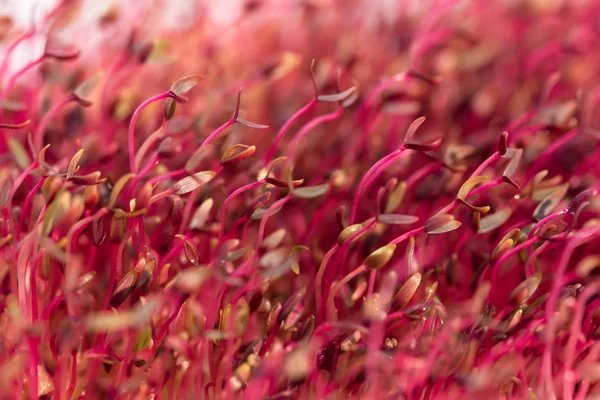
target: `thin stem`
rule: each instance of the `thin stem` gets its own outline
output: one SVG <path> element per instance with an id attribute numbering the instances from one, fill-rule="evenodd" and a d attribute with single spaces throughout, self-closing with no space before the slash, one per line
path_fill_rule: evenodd
<path id="1" fill-rule="evenodd" d="M 32 190 L 30 190 L 24 202 L 22 210 L 20 217 L 19 226 L 22 228 L 26 228 L 25 220 L 28 213 L 34 196 L 42 186 L 46 178 L 45 175 L 39 179 L 37 183 Z M 17 229 L 17 240 L 19 240 L 19 236 L 22 229 Z"/>
<path id="2" fill-rule="evenodd" d="M 539 228 L 550 221 L 568 213 L 568 209 L 564 209 L 554 213 L 550 214 L 539 221 L 532 227 L 528 236 L 530 238 L 534 235 Z"/>
<path id="3" fill-rule="evenodd" d="M 163 199 L 173 194 L 175 192 L 171 189 L 168 189 L 168 190 L 161 192 L 151 197 L 149 204 L 150 205 Z"/>
<path id="4" fill-rule="evenodd" d="M 14 74 L 10 79 L 7 85 L 4 89 L 2 95 L 3 98 L 6 99 L 10 93 L 15 84 L 18 79 L 31 69 L 38 65 L 45 59 L 45 55 L 43 53 L 42 55 L 30 62 L 24 66 Z"/>
<path id="5" fill-rule="evenodd" d="M 315 97 L 313 99 L 288 119 L 280 129 L 277 134 L 270 149 L 269 149 L 265 158 L 264 163 L 266 165 L 272 160 L 279 145 L 283 138 L 287 132 L 296 121 L 304 115 L 309 112 L 317 105 L 318 101 Z"/>
<path id="6" fill-rule="evenodd" d="M 77 378 L 77 353 L 73 353 L 71 357 L 71 374 L 70 381 L 68 386 L 66 399 L 68 400 L 72 398 L 76 386 Z"/>
<path id="7" fill-rule="evenodd" d="M 93 215 L 82 219 L 73 225 L 69 230 L 67 236 L 67 242 L 66 253 L 67 257 L 71 256 L 74 252 L 78 240 L 78 236 L 85 228 L 89 224 L 109 213 L 109 209 L 105 208 L 102 208 Z"/>
<path id="8" fill-rule="evenodd" d="M 33 142 L 35 147 L 35 151 L 41 150 L 43 146 L 43 136 L 49 124 L 52 117 L 59 112 L 61 108 L 62 108 L 70 102 L 75 101 L 75 97 L 71 94 L 70 94 L 57 103 L 45 114 L 40 123 L 33 137 Z"/>
<path id="9" fill-rule="evenodd" d="M 330 258 L 338 250 L 339 246 L 335 245 L 325 254 L 322 260 L 315 279 L 315 290 L 317 313 L 317 322 L 321 322 L 319 316 L 323 305 L 322 302 L 322 286 L 323 276 Z"/>
<path id="10" fill-rule="evenodd" d="M 481 174 L 489 165 L 497 160 L 501 157 L 499 153 L 497 151 L 492 154 L 492 155 L 479 165 L 479 167 L 473 172 L 469 178 L 469 179 L 473 177 L 481 175 Z"/>
<path id="11" fill-rule="evenodd" d="M 548 160 L 554 152 L 571 140 L 579 134 L 579 129 L 574 129 L 552 142 L 552 144 L 545 149 L 543 153 L 539 156 L 533 164 L 530 169 L 532 171 L 540 171 L 540 166 L 547 162 Z"/>
<path id="12" fill-rule="evenodd" d="M 587 301 L 594 295 L 595 295 L 600 287 L 600 283 L 595 282 L 586 287 L 582 295 L 578 298 L 576 306 L 574 308 L 574 315 L 571 324 L 569 338 L 566 345 L 565 352 L 564 376 L 563 391 L 563 399 L 570 400 L 573 398 L 574 389 L 574 385 L 576 377 L 573 368 L 575 357 L 575 349 L 581 334 L 581 325 L 586 308 Z"/>
<path id="13" fill-rule="evenodd" d="M 378 98 L 386 89 L 404 81 L 407 77 L 407 73 L 403 73 L 396 75 L 390 79 L 382 82 L 373 89 L 369 94 L 363 104 L 360 115 L 361 121 L 365 122 L 370 113 L 369 112 L 373 107 Z"/>
<path id="14" fill-rule="evenodd" d="M 423 232 L 424 232 L 424 227 L 421 227 L 405 233 L 399 236 L 390 242 L 389 244 L 398 244 L 408 239 L 413 236 L 415 236 Z"/>
<path id="15" fill-rule="evenodd" d="M 12 185 L 10 194 L 7 203 L 7 209 L 10 210 L 12 209 L 12 202 L 13 198 L 17 191 L 20 186 L 31 172 L 38 168 L 37 162 L 35 162 L 30 165 L 17 177 Z"/>
<path id="16" fill-rule="evenodd" d="M 35 31 L 34 27 L 28 31 L 24 33 L 20 36 L 13 42 L 11 44 L 7 49 L 4 55 L 3 61 L 0 67 L 0 79 L 2 79 L 8 67 L 8 62 L 10 59 L 12 54 L 17 46 L 22 42 L 35 35 Z"/>
<path id="17" fill-rule="evenodd" d="M 216 137 L 230 126 L 234 124 L 236 121 L 232 119 L 230 119 L 214 131 L 204 140 L 200 146 L 201 147 L 202 147 L 211 143 Z"/>
<path id="18" fill-rule="evenodd" d="M 265 179 L 262 179 L 255 182 L 248 184 L 237 189 L 228 196 L 223 203 L 219 211 L 220 231 L 220 236 L 223 236 L 224 232 L 225 218 L 225 212 L 227 207 L 236 197 L 245 192 L 253 189 L 260 186 L 265 183 Z"/>
<path id="19" fill-rule="evenodd" d="M 341 116 L 343 111 L 343 107 L 338 107 L 336 111 L 332 113 L 326 114 L 320 116 L 315 118 L 302 127 L 294 137 L 291 142 L 287 147 L 287 157 L 290 158 L 295 154 L 297 146 L 302 139 L 311 131 L 321 125 L 335 120 Z"/>
<path id="20" fill-rule="evenodd" d="M 327 302 L 327 307 L 329 316 L 331 317 L 333 321 L 337 321 L 337 312 L 335 308 L 335 296 L 340 289 L 351 280 L 355 277 L 362 273 L 366 271 L 366 266 L 363 264 L 347 275 L 334 285 L 331 290 L 328 297 Z"/>
<path id="21" fill-rule="evenodd" d="M 376 163 L 369 169 L 360 182 L 354 198 L 350 218 L 350 225 L 355 222 L 358 210 L 358 206 L 363 193 L 368 187 L 372 180 L 376 179 L 378 175 L 380 175 L 385 167 L 392 162 L 405 150 L 405 146 L 401 146 L 393 152 L 384 157 Z"/>
<path id="22" fill-rule="evenodd" d="M 163 138 L 165 135 L 164 123 L 162 126 L 150 135 L 142 144 L 139 148 L 136 154 L 135 159 L 136 168 L 140 168 L 141 163 L 143 160 L 143 158 L 151 146 L 158 140 Z"/>
<path id="23" fill-rule="evenodd" d="M 65 298 L 65 295 L 66 294 L 62 293 L 57 296 L 46 306 L 42 312 L 41 319 L 46 320 L 48 319 L 54 310 Z"/>
<path id="24" fill-rule="evenodd" d="M 157 343 L 160 344 L 164 336 L 168 331 L 170 325 L 174 320 L 178 316 L 182 306 L 185 302 L 180 299 L 179 299 L 175 308 L 173 312 L 169 317 L 157 335 Z"/>
<path id="25" fill-rule="evenodd" d="M 154 156 L 150 162 L 134 177 L 130 186 L 130 190 L 133 191 L 133 190 L 137 184 L 142 179 L 154 168 L 159 161 L 159 157 L 158 156 Z M 132 196 L 127 196 L 130 197 Z"/>
<path id="26" fill-rule="evenodd" d="M 154 96 L 149 98 L 139 105 L 132 115 L 128 131 L 128 145 L 129 159 L 130 169 L 133 173 L 137 172 L 137 169 L 135 161 L 135 142 L 134 144 L 135 125 L 139 116 L 143 110 L 151 104 L 158 101 L 163 100 L 169 97 L 171 92 L 167 91 Z"/>
<path id="27" fill-rule="evenodd" d="M 497 288 L 496 284 L 498 272 L 500 265 L 516 253 L 520 251 L 525 248 L 528 248 L 541 239 L 536 237 L 535 237 L 529 239 L 522 243 L 514 247 L 505 253 L 501 255 L 499 259 L 495 261 L 492 267 L 491 288 L 490 292 L 489 297 L 491 297 L 492 291 Z"/>
<path id="28" fill-rule="evenodd" d="M 183 169 L 177 169 L 179 170 L 174 170 L 164 174 L 160 175 L 157 176 L 149 180 L 149 184 L 153 185 L 162 181 L 170 179 L 179 177 L 185 175 L 187 172 Z"/>
<path id="29" fill-rule="evenodd" d="M 260 223 L 257 238 L 257 243 L 259 244 L 263 242 L 264 234 L 266 226 L 267 220 L 268 222 L 269 217 L 275 213 L 279 207 L 283 207 L 283 205 L 293 197 L 291 193 L 275 202 L 268 208 Z"/>
<path id="30" fill-rule="evenodd" d="M 576 246 L 575 241 L 569 241 L 566 247 L 563 251 L 562 256 L 559 262 L 550 294 L 546 303 L 545 311 L 546 315 L 547 323 L 544 330 L 545 348 L 543 355 L 541 366 L 541 375 L 539 380 L 538 389 L 538 393 L 544 393 L 551 397 L 554 397 L 554 388 L 552 376 L 552 355 L 557 321 L 555 315 L 556 306 L 562 283 L 562 279 L 572 254 Z M 544 385 L 548 385 L 547 390 L 549 391 L 544 390 Z"/>
<path id="31" fill-rule="evenodd" d="M 374 288 L 377 272 L 377 270 L 371 270 L 369 274 L 369 277 L 367 291 L 367 297 L 371 296 L 373 294 Z"/>

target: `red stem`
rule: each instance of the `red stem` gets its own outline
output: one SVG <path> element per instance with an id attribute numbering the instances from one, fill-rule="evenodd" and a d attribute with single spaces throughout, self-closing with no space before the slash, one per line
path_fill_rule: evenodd
<path id="1" fill-rule="evenodd" d="M 279 145 L 283 138 L 287 132 L 296 121 L 304 115 L 309 112 L 317 105 L 318 101 L 315 97 L 313 99 L 288 119 L 280 129 L 277 134 L 274 140 L 272 145 L 268 151 L 264 161 L 265 166 L 272 160 Z"/>
<path id="2" fill-rule="evenodd" d="M 142 111 L 148 106 L 153 103 L 158 101 L 163 100 L 171 96 L 169 91 L 167 91 L 154 96 L 149 98 L 139 105 L 134 112 L 131 118 L 128 131 L 128 143 L 129 163 L 131 172 L 136 173 L 137 169 L 135 163 L 135 145 L 134 141 L 135 137 L 135 126 L 138 118 Z"/>

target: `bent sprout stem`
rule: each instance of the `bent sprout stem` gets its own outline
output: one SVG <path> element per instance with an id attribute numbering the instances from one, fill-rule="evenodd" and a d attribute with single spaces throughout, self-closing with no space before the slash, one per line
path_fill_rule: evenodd
<path id="1" fill-rule="evenodd" d="M 316 275 L 315 280 L 315 293 L 317 312 L 317 321 L 320 322 L 322 321 L 321 317 L 321 313 L 323 306 L 322 300 L 323 292 L 323 276 L 330 258 L 338 251 L 339 246 L 337 244 L 329 250 L 324 256 L 322 260 Z"/>
<path id="2" fill-rule="evenodd" d="M 142 144 L 139 148 L 135 156 L 135 160 L 136 168 L 140 168 L 142 162 L 144 157 L 152 145 L 157 141 L 161 139 L 165 136 L 165 128 L 164 123 L 162 126 L 150 135 L 148 137 Z"/>
<path id="3" fill-rule="evenodd" d="M 132 115 L 128 130 L 128 143 L 129 163 L 131 172 L 136 173 L 137 169 L 135 159 L 135 145 L 134 141 L 135 137 L 135 126 L 138 118 L 142 111 L 147 107 L 153 103 L 171 97 L 170 91 L 164 92 L 149 98 L 140 104 L 136 109 Z"/>
<path id="4" fill-rule="evenodd" d="M 37 30 L 34 21 L 31 27 L 10 44 L 5 53 L 3 59 L 2 63 L 0 66 L 0 81 L 4 78 L 10 59 L 14 51 L 19 44 L 29 39 L 35 35 Z M 56 4 L 45 16 L 43 22 L 47 23 L 57 14 L 61 7 L 65 5 L 69 0 L 59 0 Z"/>
<path id="5" fill-rule="evenodd" d="M 496 151 L 488 158 L 477 167 L 475 171 L 471 174 L 470 178 L 481 175 L 482 172 L 491 164 L 497 160 L 500 159 L 501 155 Z"/>
<path id="6" fill-rule="evenodd" d="M 272 160 L 279 145 L 285 135 L 294 123 L 304 115 L 312 110 L 318 103 L 317 97 L 315 97 L 303 107 L 299 110 L 287 120 L 277 133 L 273 143 L 267 153 L 264 160 L 264 165 L 266 165 Z"/>
<path id="7" fill-rule="evenodd" d="M 16 72 L 12 76 L 4 89 L 1 96 L 5 99 L 9 97 L 10 92 L 18 79 L 31 69 L 35 67 L 44 61 L 46 55 L 42 54 L 42 55 L 35 59 L 31 61 Z"/>
<path id="8" fill-rule="evenodd" d="M 185 175 L 187 172 L 183 169 L 177 169 L 157 176 L 153 178 L 148 181 L 151 185 L 153 185 L 160 182 L 165 180 L 172 179 Z"/>
<path id="9" fill-rule="evenodd" d="M 498 274 L 499 267 L 502 263 L 507 260 L 515 254 L 520 251 L 526 248 L 531 249 L 531 246 L 540 240 L 541 238 L 533 237 L 518 245 L 512 248 L 508 251 L 500 256 L 492 265 L 492 274 L 490 282 L 491 284 L 491 288 L 488 297 L 491 298 L 493 290 L 497 289 L 496 283 Z"/>
<path id="10" fill-rule="evenodd" d="M 41 150 L 43 146 L 43 137 L 52 117 L 56 114 L 65 106 L 69 103 L 77 100 L 74 95 L 70 94 L 50 108 L 44 116 L 35 132 L 33 140 L 35 149 L 35 151 Z"/>
<path id="11" fill-rule="evenodd" d="M 407 77 L 407 73 L 402 73 L 395 76 L 390 79 L 384 81 L 379 84 L 371 91 L 366 99 L 363 104 L 360 111 L 360 118 L 363 123 L 365 122 L 370 114 L 370 110 L 374 107 L 374 105 L 377 99 L 384 91 L 393 86 L 404 81 Z"/>
<path id="12" fill-rule="evenodd" d="M 22 42 L 35 35 L 35 29 L 31 29 L 20 36 L 14 41 L 9 46 L 6 51 L 4 55 L 2 63 L 0 67 L 0 79 L 3 79 L 5 74 L 8 67 L 8 63 L 10 59 L 12 54 L 17 46 Z"/>
<path id="13" fill-rule="evenodd" d="M 574 316 L 573 316 L 570 328 L 570 335 L 566 345 L 564 368 L 563 389 L 563 399 L 569 400 L 573 400 L 574 387 L 576 379 L 576 373 L 573 369 L 573 366 L 576 355 L 576 346 L 581 336 L 581 325 L 588 300 L 597 293 L 600 288 L 600 284 L 596 282 L 591 284 L 585 288 L 582 294 L 577 300 L 577 302 L 574 308 Z"/>
<path id="14" fill-rule="evenodd" d="M 218 128 L 215 130 L 204 140 L 200 146 L 200 148 L 211 143 L 217 136 L 229 127 L 233 125 L 236 121 L 235 119 L 230 119 Z"/>
<path id="15" fill-rule="evenodd" d="M 337 312 L 335 308 L 335 296 L 340 289 L 351 280 L 355 277 L 366 271 L 367 269 L 366 265 L 363 264 L 348 274 L 334 285 L 331 289 L 328 296 L 327 301 L 327 306 L 328 314 L 332 319 L 333 321 L 337 321 Z"/>
<path id="16" fill-rule="evenodd" d="M 20 217 L 19 221 L 19 225 L 21 229 L 17 230 L 17 240 L 19 239 L 22 229 L 26 229 L 26 222 L 25 222 L 27 214 L 29 211 L 34 196 L 42 186 L 45 181 L 46 177 L 42 176 L 38 181 L 34 187 L 29 192 L 23 204 L 23 208 Z"/>
<path id="17" fill-rule="evenodd" d="M 335 112 L 319 116 L 310 121 L 300 129 L 294 137 L 288 147 L 286 154 L 288 158 L 292 158 L 295 153 L 298 145 L 301 140 L 311 131 L 321 125 L 335 120 L 341 116 L 343 112 L 343 107 L 339 106 Z"/>
<path id="18" fill-rule="evenodd" d="M 592 236 L 600 234 L 600 227 L 596 225 L 580 235 L 572 238 L 567 243 L 559 260 L 558 265 L 552 286 L 545 307 L 545 313 L 547 322 L 544 331 L 544 343 L 545 347 L 542 358 L 541 367 L 541 375 L 539 380 L 538 389 L 538 393 L 547 393 L 549 390 L 548 396 L 555 396 L 554 385 L 552 377 L 552 366 L 554 341 L 558 324 L 556 312 L 556 308 L 560 294 L 560 287 L 564 284 L 563 279 L 567 269 L 569 262 L 576 247 L 594 238 Z"/>
<path id="19" fill-rule="evenodd" d="M 381 174 L 384 168 L 396 159 L 406 148 L 405 146 L 401 146 L 393 152 L 384 157 L 372 166 L 363 177 L 359 184 L 354 198 L 350 215 L 350 225 L 355 222 L 358 210 L 359 203 L 364 191 L 368 188 L 369 184 Z"/>
<path id="20" fill-rule="evenodd" d="M 255 182 L 248 184 L 237 189 L 228 196 L 223 203 L 219 211 L 220 233 L 221 238 L 224 234 L 224 225 L 226 208 L 236 197 L 245 192 L 253 189 L 260 186 L 266 182 L 265 177 Z"/>

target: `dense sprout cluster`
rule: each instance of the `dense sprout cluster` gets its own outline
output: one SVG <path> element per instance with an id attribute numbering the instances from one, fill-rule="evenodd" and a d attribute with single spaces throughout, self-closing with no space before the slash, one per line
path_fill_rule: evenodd
<path id="1" fill-rule="evenodd" d="M 2 398 L 109 399 L 217 399 L 360 398 L 431 399 L 484 398 L 585 399 L 600 395 L 600 369 L 599 190 L 600 125 L 595 110 L 600 99 L 600 3 L 596 1 L 525 0 L 400 2 L 385 10 L 368 1 L 249 1 L 231 26 L 218 25 L 199 10 L 196 22 L 179 34 L 151 29 L 161 9 L 150 6 L 134 18 L 115 6 L 85 28 L 102 32 L 101 47 L 90 49 L 71 30 L 81 10 L 78 1 L 61 1 L 21 33 L 2 20 L 4 52 L 0 65 L 0 394 Z M 41 39 L 45 45 L 31 61 L 12 69 L 15 51 Z"/>

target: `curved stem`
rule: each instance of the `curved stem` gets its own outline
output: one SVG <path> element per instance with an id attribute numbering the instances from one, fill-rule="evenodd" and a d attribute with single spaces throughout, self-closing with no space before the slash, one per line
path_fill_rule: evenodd
<path id="1" fill-rule="evenodd" d="M 331 290 L 328 297 L 327 302 L 327 307 L 329 316 L 331 317 L 333 321 L 337 321 L 337 312 L 335 309 L 335 305 L 334 300 L 337 293 L 342 287 L 355 277 L 362 273 L 366 271 L 366 266 L 363 264 L 347 275 L 334 285 Z"/>
<path id="2" fill-rule="evenodd" d="M 171 92 L 167 91 L 154 96 L 149 98 L 139 105 L 132 115 L 128 131 L 128 148 L 130 169 L 133 173 L 137 172 L 137 169 L 135 161 L 135 145 L 134 141 L 135 127 L 136 122 L 144 108 L 155 102 L 165 99 L 169 97 Z"/>
<path id="3" fill-rule="evenodd" d="M 404 81 L 407 77 L 407 73 L 402 73 L 395 76 L 388 80 L 382 82 L 373 89 L 369 94 L 365 100 L 361 108 L 360 115 L 360 121 L 365 122 L 367 118 L 370 114 L 370 111 L 373 107 L 377 99 L 386 89 Z"/>
<path id="4" fill-rule="evenodd" d="M 305 114 L 312 110 L 316 106 L 318 102 L 317 98 L 313 98 L 313 99 L 288 119 L 280 129 L 277 134 L 270 149 L 268 151 L 264 161 L 265 165 L 269 163 L 273 158 L 278 147 L 283 138 L 287 132 L 295 122 Z"/>
<path id="5" fill-rule="evenodd" d="M 544 393 L 551 397 L 554 397 L 554 386 L 552 376 L 552 357 L 556 326 L 557 328 L 557 321 L 555 316 L 555 312 L 563 276 L 566 270 L 568 263 L 575 248 L 576 247 L 574 241 L 569 241 L 560 259 L 550 294 L 546 302 L 545 312 L 547 321 L 544 331 L 545 347 L 541 364 L 541 374 L 538 385 L 538 393 Z M 549 385 L 545 389 L 544 385 Z"/>
<path id="6" fill-rule="evenodd" d="M 10 194 L 8 199 L 6 209 L 11 210 L 12 208 L 12 200 L 16 192 L 20 186 L 31 172 L 37 168 L 38 166 L 37 162 L 34 163 L 27 167 L 15 180 L 12 185 Z"/>
<path id="7" fill-rule="evenodd" d="M 7 49 L 4 55 L 3 61 L 0 67 L 0 79 L 2 79 L 8 67 L 8 62 L 12 54 L 17 46 L 22 42 L 32 37 L 35 33 L 35 29 L 31 29 L 20 36 L 13 42 L 11 44 Z"/>
<path id="8" fill-rule="evenodd" d="M 245 192 L 253 189 L 260 186 L 265 183 L 266 179 L 262 179 L 255 182 L 248 184 L 237 189 L 228 196 L 223 203 L 219 211 L 220 231 L 220 236 L 223 236 L 224 232 L 224 228 L 225 212 L 227 207 L 236 197 Z"/>
<path id="9" fill-rule="evenodd" d="M 149 184 L 153 185 L 159 182 L 173 178 L 176 178 L 185 175 L 187 172 L 183 169 L 178 169 L 155 177 L 149 180 Z"/>
<path id="10" fill-rule="evenodd" d="M 20 216 L 19 225 L 21 228 L 25 228 L 25 222 L 26 216 L 29 210 L 34 196 L 42 186 L 46 178 L 45 176 L 42 176 L 32 190 L 28 194 L 23 204 L 22 212 Z M 21 229 L 17 229 L 17 239 L 18 241 Z"/>
<path id="11" fill-rule="evenodd" d="M 43 136 L 49 124 L 52 117 L 57 113 L 66 105 L 76 99 L 72 94 L 70 94 L 50 108 L 44 116 L 34 134 L 33 141 L 35 147 L 35 151 L 41 150 L 43 146 Z"/>
<path id="12" fill-rule="evenodd" d="M 479 165 L 479 167 L 473 172 L 469 178 L 469 179 L 473 177 L 478 176 L 492 163 L 499 159 L 501 157 L 499 153 L 497 151 L 492 154 L 492 155 Z"/>
<path id="13" fill-rule="evenodd" d="M 70 381 L 68 386 L 66 399 L 69 400 L 72 398 L 76 386 L 77 378 L 77 354 L 73 353 L 71 357 L 71 374 Z"/>
<path id="14" fill-rule="evenodd" d="M 141 163 L 143 160 L 143 158 L 151 146 L 158 140 L 163 138 L 165 135 L 164 123 L 162 126 L 150 135 L 148 137 L 142 144 L 139 148 L 135 157 L 135 162 L 136 168 L 140 168 Z"/>
<path id="15" fill-rule="evenodd" d="M 505 253 L 501 255 L 499 259 L 495 261 L 492 267 L 491 286 L 489 297 L 491 297 L 492 293 L 496 287 L 496 282 L 499 268 L 502 263 L 518 252 L 525 248 L 529 247 L 541 239 L 536 237 L 535 237 L 529 239 L 522 243 L 514 247 Z"/>
<path id="16" fill-rule="evenodd" d="M 322 308 L 322 286 L 323 276 L 330 258 L 338 250 L 339 246 L 335 245 L 326 253 L 321 261 L 315 280 L 315 294 L 316 298 L 317 318 L 317 322 L 320 322 L 320 312 Z"/>
<path id="17" fill-rule="evenodd" d="M 595 282 L 586 287 L 583 293 L 577 300 L 576 306 L 574 308 L 574 315 L 571 322 L 569 338 L 566 345 L 565 354 L 563 392 L 563 399 L 568 400 L 572 400 L 573 398 L 575 379 L 576 377 L 573 368 L 574 361 L 576 356 L 575 351 L 578 340 L 579 341 L 581 334 L 581 325 L 586 308 L 587 301 L 594 295 L 595 295 L 600 287 L 600 283 Z"/>
<path id="18" fill-rule="evenodd" d="M 413 236 L 415 236 L 423 232 L 424 232 L 424 228 L 420 226 L 420 228 L 415 229 L 405 233 L 399 236 L 390 242 L 389 244 L 398 244 L 408 239 Z"/>
<path id="19" fill-rule="evenodd" d="M 209 144 L 221 133 L 230 126 L 234 124 L 235 120 L 231 119 L 225 123 L 218 128 L 214 131 L 204 140 L 200 146 L 201 147 L 202 147 Z"/>
<path id="20" fill-rule="evenodd" d="M 363 193 L 368 187 L 372 180 L 376 179 L 376 178 L 383 170 L 386 166 L 392 162 L 405 150 L 405 146 L 401 146 L 396 150 L 383 158 L 373 165 L 367 172 L 364 176 L 359 184 L 357 191 L 354 198 L 349 223 L 352 224 L 355 222 L 358 209 L 358 205 Z"/>
<path id="21" fill-rule="evenodd" d="M 43 53 L 42 55 L 30 62 L 24 66 L 14 74 L 10 79 L 7 85 L 3 90 L 2 97 L 6 99 L 10 93 L 15 84 L 18 79 L 31 69 L 38 65 L 45 59 L 45 55 Z"/>
<path id="22" fill-rule="evenodd" d="M 302 127 L 294 137 L 291 142 L 287 147 L 287 157 L 290 158 L 294 155 L 297 147 L 300 141 L 311 131 L 320 125 L 329 122 L 334 121 L 342 115 L 343 109 L 342 107 L 338 107 L 336 111 L 332 113 L 326 114 L 315 118 Z"/>
<path id="23" fill-rule="evenodd" d="M 263 243 L 264 233 L 266 226 L 267 221 L 271 215 L 272 215 L 277 211 L 278 207 L 283 207 L 283 205 L 293 197 L 291 193 L 273 203 L 267 210 L 260 223 L 258 232 L 257 237 L 257 244 Z"/>

